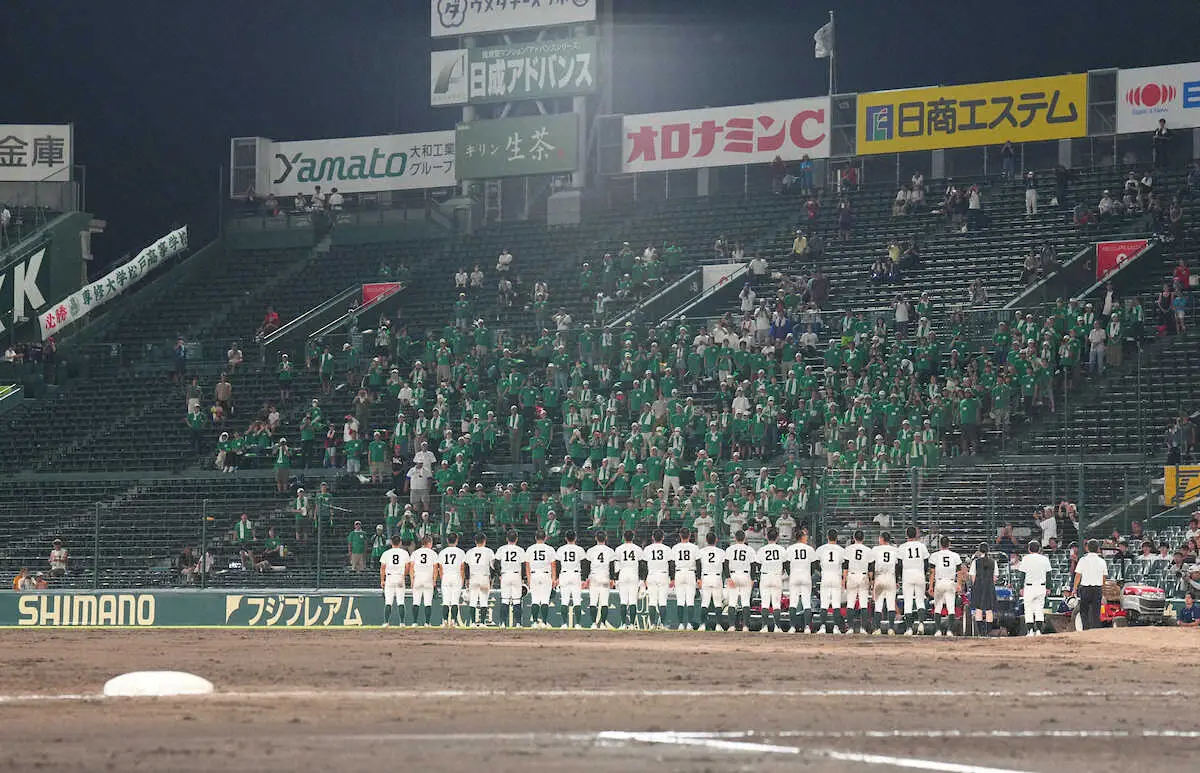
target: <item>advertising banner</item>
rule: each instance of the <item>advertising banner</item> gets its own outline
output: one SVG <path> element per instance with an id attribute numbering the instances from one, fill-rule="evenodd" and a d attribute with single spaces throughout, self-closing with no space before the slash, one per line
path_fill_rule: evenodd
<path id="1" fill-rule="evenodd" d="M 1148 246 L 1148 239 L 1133 239 L 1131 240 L 1101 242 L 1096 244 L 1096 280 L 1102 280 L 1137 255 Z"/>
<path id="2" fill-rule="evenodd" d="M 22 125 L 0 124 L 0 182 L 39 182 L 44 181 L 65 182 L 70 180 L 73 161 L 73 125 Z"/>
<path id="3" fill-rule="evenodd" d="M 366 305 L 380 297 L 385 295 L 389 295 L 400 290 L 403 284 L 399 282 L 381 282 L 379 283 L 367 283 L 362 285 L 362 305 Z"/>
<path id="4" fill-rule="evenodd" d="M 454 131 L 448 130 L 435 132 L 271 143 L 269 147 L 271 192 L 278 196 L 311 195 L 315 186 L 320 185 L 326 193 L 335 186 L 342 194 L 449 187 L 455 184 Z"/>
<path id="5" fill-rule="evenodd" d="M 830 151 L 830 101 L 827 96 L 747 105 L 625 116 L 623 120 L 623 172 L 649 172 L 746 164 L 769 163 L 778 155 L 786 161 L 795 161 L 806 155 L 813 159 L 828 158 Z"/>
<path id="6" fill-rule="evenodd" d="M 1200 62 L 1162 66 L 1119 70 L 1117 81 L 1117 133 L 1150 132 L 1157 128 L 1159 119 L 1165 119 L 1168 130 L 1189 127 L 1200 127 Z"/>
<path id="7" fill-rule="evenodd" d="M 67 327 L 79 321 L 82 317 L 121 294 L 165 260 L 185 250 L 188 245 L 188 232 L 186 226 L 161 237 L 149 246 L 140 251 L 137 255 L 99 279 L 86 285 L 39 315 L 41 334 L 43 340 L 60 333 Z"/>
<path id="8" fill-rule="evenodd" d="M 575 113 L 559 114 L 480 121 L 458 125 L 455 143 L 459 179 L 485 179 L 511 176 L 570 172 L 576 170 L 578 157 L 579 116 Z"/>
<path id="9" fill-rule="evenodd" d="M 858 94 L 858 130 L 857 153 L 862 155 L 985 145 L 1061 139 L 1086 136 L 1087 126 L 1087 75 L 1080 74 L 956 86 L 933 87 Z"/>
<path id="10" fill-rule="evenodd" d="M 576 24 L 595 21 L 598 0 L 431 0 L 431 36 L 435 38 L 561 25 Z"/>
<path id="11" fill-rule="evenodd" d="M 431 106 L 443 106 L 564 97 L 594 93 L 597 87 L 598 43 L 595 37 L 562 39 L 485 48 L 431 52 Z"/>
<path id="12" fill-rule="evenodd" d="M 1200 466 L 1194 465 L 1173 465 L 1164 467 L 1164 503 L 1169 507 L 1178 507 L 1195 499 L 1200 496 Z"/>

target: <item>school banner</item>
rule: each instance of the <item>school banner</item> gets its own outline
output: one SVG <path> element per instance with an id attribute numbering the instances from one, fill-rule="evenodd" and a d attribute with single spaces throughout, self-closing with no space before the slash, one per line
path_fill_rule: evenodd
<path id="1" fill-rule="evenodd" d="M 1139 254 L 1148 247 L 1148 239 L 1133 239 L 1129 240 L 1101 242 L 1096 244 L 1096 280 L 1102 280 Z"/>
<path id="2" fill-rule="evenodd" d="M 1123 69 L 1118 72 L 1116 117 L 1118 133 L 1150 132 L 1157 129 L 1159 119 L 1165 119 L 1168 130 L 1190 127 L 1200 127 L 1200 62 L 1133 69 Z M 1190 138 L 1181 141 L 1181 145 L 1190 147 Z M 1190 155 L 1183 151 L 1182 156 Z"/>
<path id="3" fill-rule="evenodd" d="M 596 20 L 597 0 L 431 0 L 431 37 L 467 36 L 476 34 L 591 22 Z"/>
<path id="4" fill-rule="evenodd" d="M 168 234 L 142 250 L 137 255 L 99 279 L 86 285 L 39 315 L 39 323 L 43 340 L 60 333 L 67 327 L 77 322 L 90 312 L 123 293 L 165 260 L 185 250 L 188 245 L 188 232 L 186 226 Z"/>
<path id="5" fill-rule="evenodd" d="M 859 94 L 857 118 L 857 152 L 861 155 L 1002 144 L 1007 140 L 1015 143 L 1081 137 L 1087 133 L 1087 75 L 1081 74 L 953 86 L 931 87 Z"/>
<path id="6" fill-rule="evenodd" d="M 475 180 L 521 175 L 531 175 L 570 172 L 576 170 L 578 162 L 579 115 L 575 113 L 560 114 L 487 120 L 458 125 L 455 143 L 457 172 L 460 179 Z"/>
<path id="7" fill-rule="evenodd" d="M 594 93 L 597 87 L 598 43 L 596 37 L 576 37 L 492 47 L 431 52 L 430 105 L 435 106 L 461 105 L 574 96 Z"/>

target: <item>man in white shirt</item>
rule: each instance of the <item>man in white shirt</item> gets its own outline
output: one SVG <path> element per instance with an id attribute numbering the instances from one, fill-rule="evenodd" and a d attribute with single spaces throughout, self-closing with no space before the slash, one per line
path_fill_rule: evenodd
<path id="1" fill-rule="evenodd" d="M 585 551 L 576 544 L 576 534 L 574 530 L 567 530 L 564 534 L 565 543 L 555 552 L 558 563 L 557 584 L 559 591 L 559 599 L 564 628 L 575 629 L 582 617 L 582 586 L 581 577 L 582 563 L 586 556 Z"/>
<path id="2" fill-rule="evenodd" d="M 589 573 L 586 583 L 593 612 L 592 626 L 596 628 L 608 628 L 608 608 L 611 596 L 612 584 L 610 566 L 614 559 L 614 551 L 606 544 L 607 538 L 606 532 L 598 531 L 595 535 L 595 545 L 588 550 L 585 557 L 589 566 Z"/>
<path id="3" fill-rule="evenodd" d="M 617 570 L 616 584 L 618 596 L 621 627 L 631 629 L 637 626 L 637 607 L 639 591 L 642 586 L 640 575 L 643 553 L 642 548 L 634 543 L 635 532 L 631 529 L 626 529 L 623 535 L 624 541 L 615 551 L 614 560 Z"/>
<path id="4" fill-rule="evenodd" d="M 960 555 L 950 549 L 950 539 L 942 535 L 940 542 L 940 550 L 931 555 L 929 560 L 933 570 L 929 583 L 929 592 L 933 599 L 932 613 L 936 616 L 940 615 L 934 636 L 952 636 L 950 629 L 950 620 L 954 615 L 958 592 L 960 588 L 959 575 L 959 567 L 963 564 Z"/>
<path id="5" fill-rule="evenodd" d="M 907 542 L 900 546 L 899 552 L 902 571 L 901 590 L 906 628 L 905 635 L 910 636 L 914 635 L 917 624 L 924 633 L 925 607 L 926 563 L 929 558 L 929 552 L 925 544 L 917 540 L 918 533 L 916 527 L 910 526 L 906 529 Z"/>
<path id="6" fill-rule="evenodd" d="M 1100 609 L 1103 585 L 1108 575 L 1106 562 L 1099 554 L 1099 543 L 1095 539 L 1086 541 L 1086 553 L 1077 563 L 1071 592 L 1079 597 L 1078 613 L 1083 621 L 1084 630 L 1100 627 Z"/>
<path id="7" fill-rule="evenodd" d="M 461 621 L 459 606 L 461 602 L 466 573 L 465 553 L 458 546 L 459 535 L 455 533 L 449 533 L 446 537 L 447 546 L 438 554 L 437 568 L 435 580 L 440 579 L 440 584 L 442 599 L 442 627 L 456 627 Z"/>
<path id="8" fill-rule="evenodd" d="M 469 573 L 468 582 L 468 624 L 474 627 L 481 627 L 487 624 L 487 612 L 490 606 L 491 572 L 495 557 L 494 552 L 486 546 L 486 535 L 481 532 L 476 535 L 474 548 L 466 552 L 465 562 Z"/>
<path id="9" fill-rule="evenodd" d="M 778 539 L 781 544 L 786 545 L 790 545 L 795 538 L 795 534 L 796 522 L 790 511 L 784 511 L 777 519 L 774 525 L 778 532 Z"/>
<path id="10" fill-rule="evenodd" d="M 531 628 L 540 629 L 549 628 L 549 607 L 550 599 L 556 580 L 556 551 L 546 543 L 547 534 L 540 528 L 535 535 L 535 544 L 525 550 L 525 573 L 531 601 Z"/>
<path id="11" fill-rule="evenodd" d="M 330 193 L 327 199 L 327 203 L 330 210 L 335 212 L 343 210 L 344 198 L 337 188 L 332 188 Z"/>
<path id="12" fill-rule="evenodd" d="M 808 543 L 807 533 L 802 532 L 797 541 L 788 547 L 786 555 L 789 579 L 788 588 L 790 633 L 798 633 L 802 627 L 805 632 L 812 633 L 812 581 L 811 566 L 816 557 L 815 551 Z"/>
<path id="13" fill-rule="evenodd" d="M 879 536 L 879 543 L 873 550 L 872 560 L 873 568 L 874 634 L 879 635 L 888 634 L 895 635 L 898 628 L 898 622 L 896 606 L 896 570 L 899 554 L 897 549 L 891 543 L 891 535 L 885 531 Z"/>
<path id="14" fill-rule="evenodd" d="M 678 629 L 685 631 L 690 624 L 693 630 L 698 630 L 701 621 L 697 613 L 696 601 L 697 585 L 697 563 L 700 558 L 700 552 L 696 545 L 690 541 L 691 537 L 690 532 L 685 528 L 679 531 L 679 540 L 670 552 L 674 571 L 672 585 L 674 589 L 679 622 Z"/>
<path id="15" fill-rule="evenodd" d="M 516 544 L 518 538 L 517 531 L 508 531 L 506 544 L 496 551 L 500 580 L 500 625 L 510 627 L 521 624 L 523 615 L 521 607 L 523 595 L 522 582 L 522 572 L 526 562 L 525 551 Z"/>
<path id="16" fill-rule="evenodd" d="M 648 608 L 651 629 L 663 630 L 670 586 L 670 564 L 673 551 L 663 544 L 664 532 L 660 529 L 655 529 L 652 533 L 652 542 L 643 551 L 643 558 L 646 563 L 646 581 Z"/>
<path id="17" fill-rule="evenodd" d="M 1090 346 L 1089 351 L 1089 368 L 1094 375 L 1103 375 L 1105 364 L 1107 333 L 1103 326 L 1101 321 L 1097 319 L 1093 324 L 1093 329 L 1087 333 L 1087 340 Z"/>
<path id="18" fill-rule="evenodd" d="M 1024 575 L 1024 586 L 1022 592 L 1025 620 L 1027 628 L 1027 636 L 1042 635 L 1044 631 L 1046 588 L 1047 576 L 1051 570 L 1051 563 L 1041 551 L 1041 545 L 1035 540 L 1031 540 L 1028 545 L 1028 554 L 1020 561 L 1019 569 Z"/>
<path id="19" fill-rule="evenodd" d="M 430 489 L 433 476 L 431 469 L 423 462 L 418 461 L 406 473 L 405 487 L 410 496 L 410 504 L 415 508 L 419 507 L 423 510 L 430 510 Z"/>
<path id="20" fill-rule="evenodd" d="M 715 521 L 711 514 L 708 510 L 703 510 L 700 515 L 696 518 L 693 525 L 695 529 L 696 544 L 707 543 L 707 536 L 712 532 L 715 527 Z"/>
<path id="21" fill-rule="evenodd" d="M 816 633 L 829 632 L 832 623 L 832 633 L 841 635 L 843 626 L 842 596 L 843 586 L 843 565 L 845 561 L 845 550 L 838 542 L 837 530 L 831 529 L 827 533 L 827 543 L 817 548 L 816 553 L 821 569 L 821 581 L 819 589 L 821 621 Z"/>
<path id="22" fill-rule="evenodd" d="M 700 591 L 701 603 L 706 619 L 706 629 L 710 631 L 717 629 L 719 615 L 718 610 L 724 604 L 723 584 L 725 561 L 725 551 L 716 546 L 717 537 L 715 532 L 709 531 L 705 538 L 707 545 L 700 552 L 701 570 Z"/>
<path id="23" fill-rule="evenodd" d="M 733 613 L 733 630 L 741 631 L 748 623 L 752 589 L 751 571 L 755 558 L 754 551 L 747 545 L 745 532 L 739 530 L 734 533 L 734 542 L 725 552 L 726 563 L 729 571 L 727 602 Z"/>
<path id="24" fill-rule="evenodd" d="M 432 536 L 424 536 L 421 541 L 422 546 L 413 552 L 410 562 L 410 571 L 414 613 L 414 624 L 426 627 L 431 626 L 435 581 L 435 574 L 438 563 L 438 554 L 432 550 Z M 422 622 L 422 610 L 424 614 L 424 622 Z"/>
<path id="25" fill-rule="evenodd" d="M 380 583 L 385 599 L 385 619 L 381 627 L 389 627 L 391 623 L 393 605 L 399 610 L 400 624 L 404 623 L 404 603 L 405 579 L 410 559 L 408 552 L 401 547 L 400 537 L 397 533 L 390 538 L 391 547 L 380 556 Z"/>
<path id="26" fill-rule="evenodd" d="M 764 623 L 761 630 L 765 632 L 783 631 L 780 625 L 783 585 L 783 570 L 786 559 L 786 550 L 779 544 L 780 532 L 776 527 L 769 527 L 766 532 L 767 543 L 758 550 L 756 563 L 759 567 L 759 582 L 761 606 Z"/>
<path id="27" fill-rule="evenodd" d="M 1058 538 L 1057 529 L 1057 523 L 1053 506 L 1044 506 L 1041 517 L 1037 519 L 1037 523 L 1042 532 L 1041 544 L 1044 547 L 1049 545 L 1051 540 L 1055 540 Z"/>
<path id="28" fill-rule="evenodd" d="M 845 550 L 846 568 L 845 572 L 846 606 L 848 621 L 848 628 L 860 635 L 867 625 L 865 621 L 871 597 L 868 575 L 873 556 L 873 550 L 864 544 L 864 534 L 862 530 L 856 530 L 852 537 L 853 541 Z"/>

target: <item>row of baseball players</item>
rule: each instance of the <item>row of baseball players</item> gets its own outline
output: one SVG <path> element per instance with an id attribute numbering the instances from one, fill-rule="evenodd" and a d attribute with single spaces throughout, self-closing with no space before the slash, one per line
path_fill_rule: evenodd
<path id="1" fill-rule="evenodd" d="M 431 625 L 436 588 L 440 588 L 443 625 L 485 625 L 491 610 L 492 574 L 499 575 L 499 610 L 494 622 L 506 626 L 520 625 L 526 587 L 530 597 L 530 627 L 548 628 L 552 593 L 557 588 L 564 627 L 576 627 L 585 621 L 584 591 L 588 591 L 591 627 L 608 628 L 612 589 L 618 594 L 618 627 L 635 627 L 639 596 L 646 599 L 651 628 L 665 628 L 668 597 L 674 594 L 680 628 L 740 630 L 748 622 L 752 590 L 757 580 L 766 631 L 779 630 L 786 585 L 790 631 L 897 633 L 903 620 L 906 636 L 924 628 L 927 592 L 933 599 L 933 612 L 940 615 L 938 635 L 950 635 L 949 626 L 963 582 L 962 559 L 943 536 L 940 550 L 932 554 L 910 526 L 904 544 L 893 546 L 889 533 L 882 533 L 875 547 L 864 544 L 862 531 L 855 531 L 850 545 L 840 545 L 836 530 L 828 531 L 825 545 L 809 545 L 805 534 L 788 546 L 779 543 L 777 529 L 768 530 L 767 543 L 756 551 L 746 544 L 744 532 L 738 531 L 728 549 L 716 546 L 716 534 L 707 533 L 704 548 L 692 542 L 689 530 L 681 530 L 676 545 L 663 544 L 664 532 L 656 530 L 649 545 L 637 545 L 630 530 L 616 549 L 608 546 L 605 531 L 595 532 L 595 544 L 586 550 L 577 544 L 574 531 L 564 533 L 565 544 L 555 550 L 540 530 L 533 545 L 522 548 L 514 531 L 496 551 L 487 546 L 486 534 L 476 535 L 474 547 L 465 551 L 458 547 L 458 534 L 447 535 L 447 547 L 435 552 L 430 536 L 411 554 L 401 547 L 398 534 L 381 557 L 380 580 L 385 599 L 385 627 L 391 624 L 394 606 L 403 620 L 406 587 L 412 590 L 414 625 Z M 1023 561 L 1025 614 L 1031 633 L 1043 629 L 1046 576 L 1051 567 L 1035 541 Z M 814 625 L 812 564 L 820 566 L 818 622 Z M 901 618 L 896 595 L 902 598 L 904 614 Z M 970 577 L 975 578 L 976 561 L 971 562 Z"/>

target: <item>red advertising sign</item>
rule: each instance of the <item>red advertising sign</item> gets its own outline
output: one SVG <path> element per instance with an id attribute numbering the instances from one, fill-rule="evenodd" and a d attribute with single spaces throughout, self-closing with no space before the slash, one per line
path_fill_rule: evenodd
<path id="1" fill-rule="evenodd" d="M 397 291 L 401 288 L 401 283 L 397 282 L 382 282 L 380 283 L 373 283 L 363 284 L 362 289 L 362 304 L 366 305 L 380 297 L 385 295 L 389 295 Z"/>
<path id="2" fill-rule="evenodd" d="M 830 155 L 830 98 L 820 97 L 731 107 L 709 108 L 652 114 L 624 116 L 624 172 L 648 172 L 745 164 L 769 163 L 778 155 L 786 161 L 795 161 L 806 155 L 813 159 L 826 158 Z"/>
<path id="3" fill-rule="evenodd" d="M 1148 246 L 1148 241 L 1144 239 L 1133 239 L 1131 240 L 1104 242 L 1097 243 L 1096 276 L 1097 280 L 1102 280 L 1122 266 L 1137 255 Z"/>

